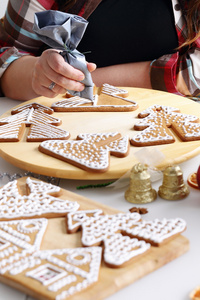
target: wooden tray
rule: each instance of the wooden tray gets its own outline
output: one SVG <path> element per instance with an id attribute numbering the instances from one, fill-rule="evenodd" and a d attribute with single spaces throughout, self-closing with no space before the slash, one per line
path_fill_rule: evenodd
<path id="1" fill-rule="evenodd" d="M 138 121 L 137 117 L 138 113 L 152 105 L 157 104 L 171 106 L 181 109 L 181 113 L 192 114 L 200 117 L 200 107 L 198 103 L 183 97 L 163 92 L 153 90 L 133 88 L 124 88 L 130 92 L 128 98 L 135 101 L 139 104 L 139 108 L 135 111 L 131 112 L 90 112 L 54 113 L 53 116 L 63 119 L 60 127 L 70 132 L 72 140 L 80 133 L 119 132 L 123 135 L 127 135 L 130 137 L 139 132 L 133 130 L 133 125 Z M 135 152 L 141 149 L 141 147 L 135 147 L 131 146 L 130 154 L 124 158 L 118 158 L 111 156 L 109 169 L 106 173 L 98 174 L 84 171 L 69 164 L 44 154 L 38 151 L 38 143 L 25 142 L 27 131 L 20 142 L 10 143 L 0 143 L 0 156 L 12 164 L 18 167 L 26 170 L 44 175 L 63 178 L 91 180 L 106 179 L 113 179 L 121 177 L 125 173 L 138 161 L 134 155 Z M 188 142 L 183 142 L 176 138 L 176 142 L 172 144 L 151 147 L 156 147 L 165 155 L 165 159 L 157 166 L 160 170 L 170 164 L 178 164 L 191 158 L 200 153 L 200 141 Z M 54 102 L 62 98 L 51 99 L 43 97 L 40 97 L 27 102 L 37 102 L 44 105 L 49 106 Z M 4 117 L 10 115 L 10 110 L 1 116 Z"/>
<path id="2" fill-rule="evenodd" d="M 84 291 L 71 297 L 70 299 L 77 300 L 98 300 L 103 299 L 113 294 L 126 286 L 131 284 L 137 280 L 159 268 L 183 254 L 189 249 L 189 242 L 187 238 L 181 235 L 160 247 L 151 247 L 151 250 L 134 261 L 125 267 L 117 269 L 109 268 L 102 264 L 100 271 L 99 281 Z M 49 223 L 41 245 L 41 250 L 64 248 L 68 247 L 69 248 L 81 247 L 81 236 L 80 232 L 73 234 L 66 234 L 65 223 L 65 218 L 56 218 L 54 219 L 49 219 Z M 80 205 L 79 210 L 96 209 L 102 209 L 105 214 L 114 214 L 119 212 L 118 210 L 101 204 L 66 190 L 62 189 L 62 198 L 72 201 L 77 201 Z M 20 290 L 25 293 L 42 300 L 45 300 L 42 296 L 38 298 L 38 294 L 32 293 L 25 287 L 14 281 L 12 281 L 13 277 L 8 275 L 7 278 L 0 276 L 0 281 Z M 25 177 L 18 180 L 20 186 L 25 184 Z"/>

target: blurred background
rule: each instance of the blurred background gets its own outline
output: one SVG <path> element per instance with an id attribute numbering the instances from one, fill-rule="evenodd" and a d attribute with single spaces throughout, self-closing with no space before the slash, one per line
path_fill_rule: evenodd
<path id="1" fill-rule="evenodd" d="M 3 17 L 3 16 L 5 12 L 8 1 L 9 0 L 0 0 L 0 18 Z"/>

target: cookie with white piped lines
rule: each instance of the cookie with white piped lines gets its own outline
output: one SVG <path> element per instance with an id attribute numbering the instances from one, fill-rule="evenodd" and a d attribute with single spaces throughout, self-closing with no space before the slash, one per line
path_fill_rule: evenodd
<path id="1" fill-rule="evenodd" d="M 72 97 L 70 94 L 66 94 L 65 98 L 54 103 L 53 103 L 51 107 L 54 111 L 59 112 L 110 112 L 119 111 L 123 112 L 128 111 L 133 111 L 138 108 L 138 104 L 134 101 L 126 98 L 128 96 L 128 92 L 126 90 L 107 84 L 103 84 L 100 88 L 96 88 L 96 93 L 92 100 L 87 99 L 76 96 Z"/>

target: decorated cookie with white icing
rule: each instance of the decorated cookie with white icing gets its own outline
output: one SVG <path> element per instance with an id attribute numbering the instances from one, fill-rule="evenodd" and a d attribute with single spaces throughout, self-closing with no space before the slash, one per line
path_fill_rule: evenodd
<path id="1" fill-rule="evenodd" d="M 129 137 L 127 136 L 122 137 L 120 133 L 116 132 L 112 132 L 110 133 L 93 133 L 95 134 L 83 133 L 79 134 L 77 137 L 78 141 L 80 139 L 88 141 L 88 142 L 93 143 L 98 147 L 102 147 L 108 150 L 109 150 L 110 154 L 114 156 L 120 157 L 124 157 L 128 155 L 130 146 L 129 139 Z"/>
<path id="2" fill-rule="evenodd" d="M 24 105 L 21 110 L 21 107 L 15 110 L 13 110 L 13 114 L 7 117 L 0 119 L 0 142 L 18 142 L 22 137 L 25 131 L 25 127 L 30 127 L 27 139 L 28 142 L 40 142 L 45 140 L 58 139 L 67 139 L 70 137 L 70 133 L 60 128 L 56 128 L 61 124 L 61 119 L 53 117 L 51 114 L 51 109 L 48 110 L 48 107 L 42 106 L 34 102 L 32 106 L 31 104 Z"/>
<path id="3" fill-rule="evenodd" d="M 132 145 L 137 146 L 144 146 L 159 145 L 171 143 L 175 142 L 175 139 L 172 133 L 173 132 L 183 141 L 191 141 L 200 140 L 199 128 L 200 129 L 199 117 L 192 115 L 182 114 L 179 110 L 172 107 L 165 106 L 159 105 L 154 105 L 145 110 L 138 114 L 140 121 L 135 124 L 134 127 L 135 130 L 142 130 L 142 132 L 137 134 L 132 137 L 130 141 Z M 172 132 L 168 128 L 172 128 Z"/>
<path id="4" fill-rule="evenodd" d="M 20 268 L 20 262 L 22 261 L 31 255 L 36 251 L 40 249 L 41 242 L 47 226 L 48 220 L 43 218 L 38 219 L 26 220 L 20 220 L 8 221 L 0 222 L 0 274 L 3 274 L 13 269 L 13 264 L 17 264 Z"/>
<path id="5" fill-rule="evenodd" d="M 34 102 L 32 103 L 26 104 L 22 106 L 20 106 L 11 110 L 11 113 L 12 115 L 17 114 L 27 109 L 32 109 L 40 111 L 47 114 L 53 114 L 54 110 L 49 107 L 42 105 L 36 102 Z"/>
<path id="6" fill-rule="evenodd" d="M 135 101 L 127 99 L 128 93 L 126 90 L 107 84 L 103 84 L 99 89 L 98 87 L 95 96 L 94 94 L 93 100 L 90 100 L 76 96 L 74 98 L 67 94 L 67 98 L 58 101 L 52 104 L 51 108 L 58 112 L 78 111 L 82 112 L 93 111 L 103 111 L 107 112 L 116 111 L 133 111 L 137 109 L 139 105 Z"/>
<path id="7" fill-rule="evenodd" d="M 180 234 L 186 229 L 186 224 L 184 220 L 178 218 L 169 220 L 165 219 L 161 220 L 147 221 L 141 220 L 140 214 L 136 213 L 129 213 L 125 214 L 121 213 L 113 215 L 102 215 L 102 210 L 89 211 L 79 211 L 67 214 L 66 221 L 68 233 L 72 233 L 82 229 L 82 234 L 81 241 L 84 246 L 97 246 L 104 245 L 104 260 L 107 265 L 113 267 L 118 267 L 123 266 L 131 259 L 146 252 L 150 248 L 150 244 L 154 246 L 159 246 Z"/>
<path id="8" fill-rule="evenodd" d="M 54 126 L 50 124 L 42 124 L 39 123 L 31 125 L 27 136 L 27 142 L 41 142 L 46 140 L 50 140 L 54 139 L 63 140 L 69 139 L 70 135 L 71 134 L 67 131 L 56 126 Z"/>
<path id="9" fill-rule="evenodd" d="M 79 168 L 86 170 L 86 171 L 102 173 L 107 171 L 109 167 L 109 150 L 99 147 L 99 149 L 96 145 L 83 140 L 77 141 L 72 140 L 68 141 L 48 140 L 50 141 L 45 141 L 40 144 L 38 149 L 41 152 L 73 165 Z"/>
<path id="10" fill-rule="evenodd" d="M 78 210 L 79 204 L 69 199 L 63 199 L 59 198 L 62 192 L 60 188 L 52 184 L 37 180 L 32 179 L 28 177 L 26 180 L 26 192 L 23 192 L 19 186 L 17 180 L 12 181 L 3 186 L 0 190 L 0 220 L 8 220 L 37 217 L 53 217 L 64 216 L 66 213 Z"/>
<path id="11" fill-rule="evenodd" d="M 18 113 L 16 113 L 7 117 L 3 118 L 0 119 L 0 125 L 16 122 L 20 123 L 24 123 L 26 126 L 30 126 L 32 124 L 49 124 L 53 125 L 58 126 L 61 124 L 61 119 L 57 118 L 54 117 L 44 112 L 39 110 L 35 110 L 34 108 L 28 108 L 23 110 Z"/>
<path id="12" fill-rule="evenodd" d="M 145 129 L 140 133 L 137 134 L 130 139 L 130 143 L 134 146 L 148 146 L 166 144 L 173 143 L 176 141 L 175 140 L 169 129 L 165 126 L 161 126 L 156 124 L 152 124 L 152 125 Z"/>
<path id="13" fill-rule="evenodd" d="M 78 140 L 66 141 L 61 141 L 55 140 L 42 142 L 39 146 L 39 151 L 46 154 L 69 163 L 86 171 L 102 173 L 107 171 L 109 167 L 110 159 L 110 154 L 119 157 L 123 157 L 128 155 L 129 149 L 129 141 L 128 137 L 121 137 L 121 134 L 117 133 L 98 133 L 96 134 L 81 134 L 77 136 Z"/>
<path id="14" fill-rule="evenodd" d="M 60 249 L 37 251 L 32 255 L 24 258 L 20 263 L 14 262 L 8 273 L 3 276 L 10 280 L 14 279 L 16 283 L 23 285 L 26 281 L 26 286 L 30 291 L 34 290 L 38 285 L 37 294 L 44 299 L 53 300 L 65 300 L 85 290 L 98 281 L 101 263 L 102 249 L 99 247 L 92 247 L 90 248 L 84 248 Z"/>
<path id="15" fill-rule="evenodd" d="M 25 129 L 25 125 L 17 122 L 12 122 L 14 123 L 5 124 L 0 126 L 0 142 L 18 142 L 22 137 Z"/>

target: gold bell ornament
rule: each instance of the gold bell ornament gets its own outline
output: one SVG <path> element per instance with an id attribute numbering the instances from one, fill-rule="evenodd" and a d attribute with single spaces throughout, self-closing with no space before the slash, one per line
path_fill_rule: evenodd
<path id="1" fill-rule="evenodd" d="M 159 188 L 159 189 L 158 193 L 161 198 L 168 200 L 180 200 L 184 198 L 189 194 L 189 190 L 188 186 L 184 183 L 182 169 L 178 166 L 169 166 L 164 170 L 163 175 L 163 180 L 162 184 Z"/>
<path id="2" fill-rule="evenodd" d="M 125 193 L 125 199 L 130 202 L 133 203 L 143 204 L 148 203 L 154 201 L 157 197 L 157 192 L 153 189 L 152 188 L 150 179 L 150 175 L 147 170 L 147 166 L 140 163 L 138 163 L 131 169 L 130 180 L 130 184 L 128 189 Z"/>

